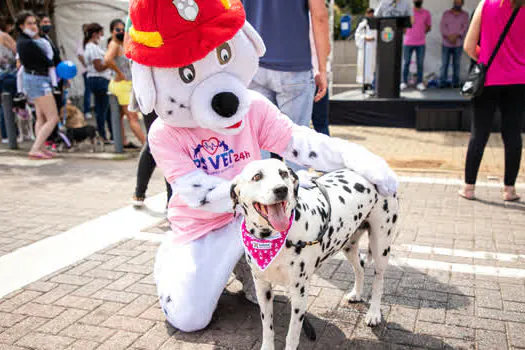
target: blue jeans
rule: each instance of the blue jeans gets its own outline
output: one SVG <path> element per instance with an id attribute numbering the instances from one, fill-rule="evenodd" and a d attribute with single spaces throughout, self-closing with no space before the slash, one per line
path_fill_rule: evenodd
<path id="1" fill-rule="evenodd" d="M 462 47 L 450 47 L 442 46 L 442 61 L 440 81 L 441 87 L 446 86 L 448 79 L 448 72 L 451 55 L 452 57 L 453 77 L 452 82 L 453 86 L 458 86 L 460 82 L 459 74 L 460 68 L 460 64 L 462 52 Z"/>
<path id="2" fill-rule="evenodd" d="M 111 124 L 109 110 L 109 101 L 108 90 L 109 80 L 101 77 L 88 77 L 88 83 L 90 91 L 94 94 L 95 100 L 95 112 L 98 131 L 100 136 L 106 140 L 107 140 L 105 126 L 106 121 L 109 129 L 111 133 Z"/>
<path id="3" fill-rule="evenodd" d="M 322 99 L 317 102 L 314 102 L 313 106 L 312 119 L 312 123 L 314 128 L 316 132 L 330 136 L 329 135 L 329 94 L 327 89 L 326 95 Z"/>
<path id="4" fill-rule="evenodd" d="M 408 83 L 408 79 L 410 64 L 411 59 L 414 51 L 416 53 L 417 67 L 417 84 L 422 83 L 423 81 L 424 60 L 425 54 L 426 49 L 424 44 L 420 46 L 403 46 L 404 65 L 403 68 L 403 83 Z"/>
<path id="5" fill-rule="evenodd" d="M 265 96 L 296 124 L 309 127 L 311 121 L 315 88 L 315 84 L 312 71 L 291 72 L 277 71 L 260 67 L 249 88 L 258 92 Z M 292 169 L 299 170 L 304 168 L 291 163 Z M 268 152 L 262 152 L 262 159 L 269 158 Z"/>
<path id="6" fill-rule="evenodd" d="M 87 78 L 87 72 L 83 74 L 84 85 L 84 89 L 83 106 L 83 110 L 84 114 L 90 112 L 91 102 L 91 92 L 89 84 Z"/>
<path id="7" fill-rule="evenodd" d="M 16 75 L 12 74 L 0 74 L 0 95 L 5 92 L 9 93 L 14 96 L 16 93 Z M 7 131 L 5 123 L 4 114 L 3 109 L 1 105 L 1 99 L 0 102 L 0 132 L 2 140 L 7 138 Z"/>

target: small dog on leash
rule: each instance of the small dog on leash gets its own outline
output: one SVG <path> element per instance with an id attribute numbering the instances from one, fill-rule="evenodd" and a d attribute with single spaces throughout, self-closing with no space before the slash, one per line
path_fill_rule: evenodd
<path id="1" fill-rule="evenodd" d="M 35 141 L 34 126 L 34 119 L 32 110 L 23 94 L 16 94 L 13 98 L 13 112 L 16 116 L 16 123 L 18 131 L 18 137 L 17 141 L 21 143 L 25 140 L 30 141 Z"/>
<path id="2" fill-rule="evenodd" d="M 68 100 L 64 110 L 64 106 L 61 110 L 60 116 L 63 116 L 66 112 L 65 130 L 61 130 L 56 138 L 55 142 L 59 145 L 59 149 L 62 150 L 66 146 L 67 148 L 66 142 L 60 134 L 61 131 L 64 136 L 66 136 L 70 144 L 69 148 L 74 149 L 78 149 L 80 144 L 88 141 L 92 146 L 92 152 L 96 152 L 98 146 L 101 148 L 101 152 L 104 152 L 104 144 L 103 140 L 99 135 L 95 127 L 86 123 L 83 113 Z"/>
<path id="3" fill-rule="evenodd" d="M 310 279 L 325 260 L 341 251 L 350 262 L 355 273 L 355 283 L 352 291 L 344 297 L 351 303 L 362 301 L 365 262 L 359 256 L 359 240 L 365 231 L 369 233 L 369 256 L 374 260 L 375 270 L 370 307 L 365 319 L 368 326 L 378 326 L 381 322 L 380 304 L 383 292 L 383 276 L 388 264 L 390 249 L 398 216 L 398 201 L 395 195 L 388 197 L 381 196 L 373 185 L 349 169 L 343 169 L 328 173 L 314 180 L 310 188 L 300 188 L 298 176 L 281 161 L 272 159 L 251 162 L 234 181 L 230 193 L 235 206 L 239 205 L 244 215 L 242 234 L 246 259 L 252 270 L 263 326 L 262 349 L 274 349 L 273 314 L 273 300 L 272 285 L 286 286 L 290 298 L 292 311 L 286 342 L 286 349 L 296 349 L 299 344 L 300 332 L 305 317 Z"/>

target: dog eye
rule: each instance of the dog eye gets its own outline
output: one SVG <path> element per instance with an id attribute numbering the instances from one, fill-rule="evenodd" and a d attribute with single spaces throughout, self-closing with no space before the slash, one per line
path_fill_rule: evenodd
<path id="1" fill-rule="evenodd" d="M 183 67 L 179 68 L 179 74 L 183 82 L 187 84 L 191 83 L 195 78 L 196 76 L 195 69 L 193 65 Z"/>
<path id="2" fill-rule="evenodd" d="M 262 180 L 263 175 L 261 174 L 263 173 L 258 173 L 254 175 L 252 179 L 252 181 L 258 182 L 258 181 Z"/>
<path id="3" fill-rule="evenodd" d="M 221 65 L 225 65 L 226 64 L 230 61 L 232 56 L 231 52 L 231 48 L 229 44 L 228 43 L 224 43 L 216 49 L 217 57 Z"/>
<path id="4" fill-rule="evenodd" d="M 280 169 L 279 173 L 282 178 L 285 179 L 289 177 L 289 173 L 287 171 L 281 170 Z"/>

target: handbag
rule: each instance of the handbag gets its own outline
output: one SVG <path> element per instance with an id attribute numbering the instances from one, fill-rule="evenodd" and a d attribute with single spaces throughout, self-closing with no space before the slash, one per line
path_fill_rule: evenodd
<path id="1" fill-rule="evenodd" d="M 487 73 L 499 50 L 517 15 L 519 11 L 520 7 L 517 7 L 513 12 L 503 31 L 495 48 L 494 49 L 490 58 L 486 65 L 482 63 L 478 63 L 474 65 L 460 91 L 461 95 L 472 98 L 480 96 L 483 92 Z"/>

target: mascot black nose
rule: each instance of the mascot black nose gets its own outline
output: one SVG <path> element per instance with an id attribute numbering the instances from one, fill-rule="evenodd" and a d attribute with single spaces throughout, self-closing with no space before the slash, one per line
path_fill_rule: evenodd
<path id="1" fill-rule="evenodd" d="M 237 96 L 230 92 L 223 92 L 214 96 L 212 100 L 212 107 L 215 112 L 221 116 L 225 118 L 229 118 L 233 116 L 237 112 L 239 104 L 239 100 Z"/>

